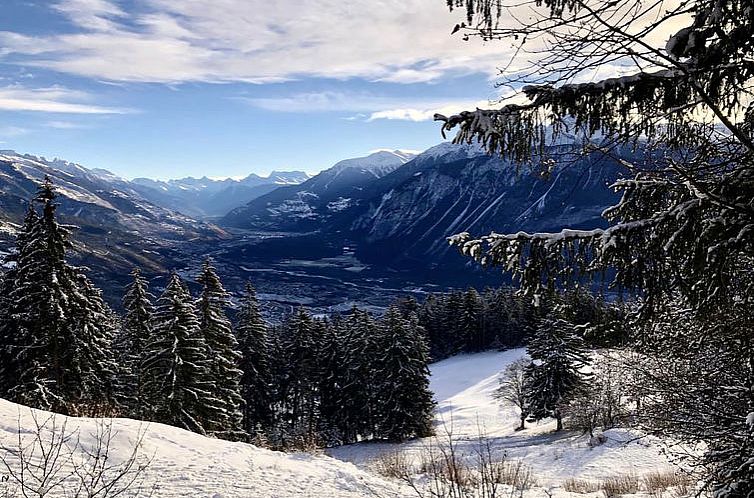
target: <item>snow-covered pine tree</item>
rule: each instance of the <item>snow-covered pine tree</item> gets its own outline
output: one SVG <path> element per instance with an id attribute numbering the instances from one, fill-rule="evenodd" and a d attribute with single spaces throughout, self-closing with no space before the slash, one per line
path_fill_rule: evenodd
<path id="1" fill-rule="evenodd" d="M 154 296 L 149 292 L 147 280 L 141 274 L 140 269 L 136 268 L 131 273 L 132 281 L 126 288 L 123 300 L 123 306 L 125 313 L 115 343 L 115 347 L 120 360 L 120 379 L 121 403 L 132 417 L 141 419 L 145 406 L 143 387 L 144 378 L 141 368 L 147 346 L 152 336 L 153 306 Z"/>
<path id="2" fill-rule="evenodd" d="M 66 261 L 66 253 L 71 247 L 70 236 L 71 228 L 58 224 L 55 213 L 57 206 L 53 183 L 46 177 L 33 200 L 33 205 L 41 206 L 41 216 L 31 208 L 17 242 L 16 250 L 12 258 L 15 265 L 5 283 L 7 289 L 6 308 L 2 323 L 4 338 L 13 333 L 9 371 L 17 375 L 14 380 L 6 379 L 7 394 L 12 399 L 26 405 L 71 414 L 99 412 L 111 402 L 111 389 L 115 368 L 111 342 L 115 323 L 113 315 L 95 288 L 80 269 L 70 266 Z"/>
<path id="3" fill-rule="evenodd" d="M 207 423 L 206 429 L 214 436 L 234 440 L 244 439 L 247 435 L 243 429 L 243 415 L 242 411 L 243 399 L 241 393 L 241 379 L 243 372 L 238 368 L 241 357 L 237 340 L 233 332 L 231 323 L 225 312 L 229 304 L 229 295 L 223 286 L 210 260 L 206 259 L 197 281 L 203 287 L 197 303 L 198 313 L 200 321 L 200 329 L 208 349 L 212 376 L 215 387 L 214 395 L 222 404 L 221 409 Z"/>
<path id="4" fill-rule="evenodd" d="M 20 376 L 19 354 L 22 350 L 22 345 L 18 318 L 13 316 L 13 307 L 11 299 L 11 295 L 16 285 L 18 257 L 20 253 L 27 251 L 26 244 L 34 226 L 38 222 L 39 216 L 30 201 L 24 223 L 16 238 L 15 247 L 11 253 L 5 258 L 4 265 L 10 267 L 2 276 L 0 283 L 0 356 L 3 360 L 0 364 L 0 397 L 11 398 L 10 390 L 15 387 Z"/>
<path id="5" fill-rule="evenodd" d="M 428 351 L 423 332 L 420 328 L 416 319 L 404 319 L 399 310 L 390 306 L 378 326 L 377 349 L 378 358 L 375 364 L 375 412 L 377 419 L 377 427 L 376 436 L 393 441 L 400 441 L 408 438 L 428 436 L 432 431 L 431 422 L 435 404 L 429 386 Z"/>
<path id="6" fill-rule="evenodd" d="M 320 353 L 318 360 L 320 368 L 320 379 L 317 389 L 319 395 L 318 424 L 317 432 L 322 443 L 326 446 L 336 446 L 346 443 L 346 433 L 350 425 L 350 414 L 346 413 L 351 408 L 348 397 L 344 391 L 350 366 L 349 344 L 347 344 L 348 332 L 340 316 L 336 315 L 331 320 L 327 320 L 319 341 Z"/>
<path id="7" fill-rule="evenodd" d="M 251 435 L 260 435 L 270 428 L 273 422 L 272 399 L 272 376 L 270 368 L 270 347 L 267 326 L 260 312 L 255 290 L 251 283 L 247 283 L 244 294 L 241 301 L 237 319 L 236 335 L 238 343 L 238 350 L 241 356 L 239 365 L 242 375 L 240 383 L 243 403 L 244 430 Z"/>
<path id="8" fill-rule="evenodd" d="M 372 437 L 375 429 L 373 412 L 375 379 L 373 364 L 377 356 L 374 346 L 374 337 L 375 325 L 368 312 L 354 308 L 346 318 L 337 317 L 328 324 L 328 330 L 323 343 L 322 382 L 320 386 L 321 400 L 322 433 L 329 444 L 347 444 Z"/>
<path id="9" fill-rule="evenodd" d="M 119 393 L 117 381 L 118 367 L 113 346 L 113 338 L 119 326 L 118 317 L 110 308 L 102 297 L 102 292 L 82 273 L 76 269 L 72 273 L 73 290 L 69 297 L 70 313 L 70 326 L 73 331 L 73 342 L 68 346 L 73 350 L 72 359 L 73 368 L 78 369 L 76 378 L 71 379 L 71 384 L 67 391 L 74 393 L 74 413 L 88 415 L 108 414 L 116 407 Z"/>
<path id="10" fill-rule="evenodd" d="M 323 325 L 318 320 L 314 320 L 306 309 L 301 308 L 288 318 L 282 327 L 279 339 L 281 351 L 285 365 L 280 371 L 278 391 L 280 399 L 282 421 L 285 425 L 287 444 L 302 445 L 309 445 L 317 443 L 319 397 L 318 388 L 321 376 L 321 337 L 323 333 Z"/>
<path id="11" fill-rule="evenodd" d="M 207 345 L 202 335 L 199 322 L 191 295 L 178 275 L 174 271 L 156 305 L 152 332 L 142 363 L 143 388 L 150 420 L 172 425 L 203 434 L 213 427 L 211 422 L 224 407 L 222 401 L 214 396 L 215 391 Z"/>
<path id="12" fill-rule="evenodd" d="M 557 422 L 557 431 L 563 430 L 562 410 L 569 397 L 586 384 L 590 376 L 580 371 L 590 361 L 582 338 L 577 335 L 572 324 L 562 319 L 543 320 L 537 332 L 527 345 L 527 353 L 533 362 L 527 367 L 525 384 L 526 398 L 526 409 L 531 420 L 536 421 L 549 417 L 555 418 Z"/>
<path id="13" fill-rule="evenodd" d="M 463 300 L 462 313 L 460 323 L 462 327 L 460 331 L 465 351 L 470 352 L 476 352 L 484 350 L 489 344 L 485 335 L 483 319 L 484 308 L 483 303 L 479 294 L 474 288 L 469 288 L 463 295 Z"/>
<path id="14" fill-rule="evenodd" d="M 360 437 L 364 439 L 373 438 L 376 430 L 376 394 L 378 382 L 378 369 L 374 366 L 379 357 L 377 341 L 377 324 L 370 314 L 364 310 L 353 310 L 344 324 L 347 335 L 346 339 L 348 358 L 345 360 L 349 367 L 346 371 L 342 394 L 344 405 L 349 407 L 349 415 L 342 415 L 348 418 L 345 431 L 347 441 L 355 442 Z"/>

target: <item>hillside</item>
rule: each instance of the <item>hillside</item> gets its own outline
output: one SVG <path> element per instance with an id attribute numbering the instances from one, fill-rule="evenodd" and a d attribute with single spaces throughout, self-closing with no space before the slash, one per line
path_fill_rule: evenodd
<path id="1" fill-rule="evenodd" d="M 413 491 L 395 481 L 374 474 L 375 459 L 388 452 L 402 451 L 418 461 L 430 441 L 425 439 L 399 444 L 368 443 L 341 447 L 328 451 L 330 456 L 279 453 L 244 444 L 212 439 L 161 424 L 144 425 L 134 420 L 114 419 L 113 463 L 126 458 L 141 429 L 145 431 L 142 454 L 154 456 L 144 476 L 145 485 L 157 484 L 155 497 L 195 496 L 219 498 L 306 497 L 410 497 Z M 543 488 L 555 496 L 574 496 L 561 489 L 567 478 L 579 478 L 597 482 L 610 477 L 631 474 L 639 476 L 672 468 L 658 441 L 645 438 L 634 441 L 635 433 L 620 428 L 606 431 L 607 443 L 594 448 L 589 446 L 588 437 L 572 432 L 553 434 L 553 422 L 545 422 L 520 432 L 514 432 L 518 416 L 512 409 L 500 405 L 492 397 L 500 373 L 506 365 L 523 355 L 522 349 L 503 352 L 491 352 L 453 357 L 432 365 L 431 386 L 438 404 L 435 426 L 441 441 L 446 430 L 451 430 L 460 451 L 467 458 L 473 458 L 475 441 L 481 426 L 497 454 L 505 453 L 508 459 L 520 460 L 530 467 L 537 484 L 526 496 L 542 496 Z M 34 422 L 27 408 L 0 399 L 0 444 L 7 447 L 16 444 L 19 419 L 24 439 L 34 433 Z M 67 423 L 66 432 L 79 434 L 83 447 L 89 447 L 97 430 L 96 419 L 74 419 L 57 416 L 56 424 Z M 43 421 L 50 415 L 36 410 L 37 420 Z"/>
<path id="2" fill-rule="evenodd" d="M 134 266 L 139 266 L 146 272 L 152 274 L 165 272 L 190 259 L 187 255 L 195 247 L 216 243 L 229 237 L 225 231 L 214 225 L 198 221 L 150 202 L 133 189 L 131 183 L 104 170 L 86 168 L 70 162 L 17 154 L 11 151 L 3 151 L 0 155 L 0 218 L 5 229 L 0 231 L 0 252 L 7 252 L 12 245 L 16 226 L 22 222 L 30 200 L 34 195 L 40 182 L 48 175 L 53 181 L 58 195 L 58 216 L 62 223 L 75 226 L 73 258 L 74 263 L 88 267 L 91 275 L 114 303 L 120 300 L 121 284 L 127 280 L 127 275 Z"/>
<path id="3" fill-rule="evenodd" d="M 297 186 L 281 188 L 231 212 L 217 223 L 231 230 L 243 229 L 249 235 L 228 245 L 217 257 L 242 262 L 247 266 L 275 264 L 281 260 L 310 260 L 350 257 L 349 267 L 359 266 L 393 274 L 399 271 L 421 276 L 420 280 L 441 284 L 469 279 L 468 260 L 447 244 L 447 237 L 463 231 L 479 234 L 515 231 L 556 231 L 565 227 L 590 229 L 606 226 L 600 214 L 619 199 L 608 186 L 621 176 L 621 168 L 616 161 L 596 154 L 582 155 L 570 144 L 549 149 L 555 163 L 548 177 L 542 177 L 536 164 L 519 166 L 485 154 L 478 146 L 444 143 L 427 150 L 382 176 L 365 174 L 345 180 L 338 165 Z M 626 157 L 636 157 L 635 153 L 626 150 Z"/>
<path id="4" fill-rule="evenodd" d="M 604 432 L 608 442 L 595 447 L 589 445 L 589 436 L 574 432 L 554 433 L 555 420 L 545 420 L 538 424 L 529 423 L 524 431 L 516 431 L 519 415 L 515 408 L 501 404 L 493 396 L 501 374 L 507 365 L 526 354 L 524 348 L 500 352 L 489 352 L 455 356 L 431 365 L 431 387 L 437 401 L 436 420 L 437 444 L 441 445 L 450 431 L 460 454 L 469 461 L 475 461 L 479 433 L 489 440 L 494 454 L 514 461 L 519 460 L 530 469 L 538 488 L 547 489 L 556 496 L 575 496 L 563 490 L 564 482 L 570 478 L 581 479 L 597 483 L 608 478 L 633 474 L 640 477 L 651 472 L 671 471 L 675 468 L 664 453 L 661 441 L 646 437 L 637 439 L 638 433 L 628 429 L 611 429 Z M 368 469 L 382 455 L 397 451 L 405 454 L 418 464 L 428 447 L 428 440 L 418 440 L 399 445 L 372 443 L 340 447 L 327 451 L 332 456 Z M 541 489 L 532 489 L 532 496 L 543 496 Z"/>

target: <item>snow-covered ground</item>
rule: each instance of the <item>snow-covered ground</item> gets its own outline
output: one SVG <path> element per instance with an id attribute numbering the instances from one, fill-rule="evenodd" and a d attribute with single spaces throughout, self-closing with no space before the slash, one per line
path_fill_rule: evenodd
<path id="1" fill-rule="evenodd" d="M 518 409 L 500 403 L 491 396 L 499 384 L 499 376 L 508 364 L 525 355 L 524 348 L 500 352 L 490 352 L 456 356 L 431 365 L 432 376 L 431 385 L 437 402 L 436 429 L 440 442 L 450 432 L 459 450 L 472 458 L 477 447 L 480 432 L 488 438 L 496 451 L 513 460 L 520 460 L 529 467 L 540 488 L 559 494 L 564 481 L 569 478 L 583 479 L 597 482 L 610 477 L 632 474 L 640 477 L 650 472 L 672 471 L 674 468 L 663 453 L 660 442 L 651 438 L 637 438 L 638 434 L 626 429 L 614 429 L 606 431 L 607 443 L 594 447 L 589 446 L 589 437 L 573 432 L 554 433 L 555 422 L 551 420 L 536 424 L 527 423 L 525 431 L 515 431 L 519 421 Z M 399 450 L 418 460 L 427 447 L 428 440 L 416 440 L 399 445 L 370 443 L 345 446 L 327 451 L 330 455 L 368 469 L 380 454 Z"/>
<path id="2" fill-rule="evenodd" d="M 349 498 L 375 496 L 388 498 L 406 496 L 397 485 L 347 463 L 323 455 L 291 454 L 269 451 L 246 444 L 229 442 L 205 437 L 162 424 L 150 424 L 146 427 L 136 420 L 114 419 L 112 453 L 108 460 L 114 462 L 127 458 L 140 431 L 145 430 L 141 454 L 152 460 L 143 476 L 145 485 L 157 485 L 153 497 L 230 498 L 318 497 Z M 29 409 L 0 399 L 0 453 L 16 469 L 16 461 L 9 450 L 17 447 L 19 420 L 23 441 L 32 442 L 35 425 Z M 91 448 L 97 428 L 97 420 L 57 416 L 56 423 L 59 427 L 67 421 L 66 433 L 80 435 L 82 447 Z M 49 414 L 36 411 L 38 420 L 45 421 Z M 8 475 L 7 469 L 0 463 L 0 477 Z M 60 490 L 47 496 L 67 496 Z M 0 479 L 0 496 L 4 496 L 3 483 Z"/>
<path id="3" fill-rule="evenodd" d="M 412 497 L 413 490 L 374 473 L 374 462 L 382 453 L 400 451 L 418 460 L 430 441 L 418 440 L 400 444 L 364 443 L 328 450 L 329 455 L 287 454 L 265 450 L 250 445 L 213 439 L 161 424 L 144 425 L 137 421 L 115 418 L 112 462 L 127 456 L 140 430 L 145 430 L 142 454 L 153 458 L 145 474 L 145 482 L 158 484 L 154 497 L 184 496 L 220 498 L 293 497 Z M 492 397 L 501 371 L 510 363 L 524 355 L 523 349 L 509 351 L 457 356 L 432 365 L 431 385 L 437 401 L 436 429 L 441 440 L 449 430 L 461 453 L 472 454 L 480 431 L 488 437 L 495 451 L 513 460 L 520 460 L 530 467 L 537 484 L 526 496 L 575 496 L 562 490 L 563 481 L 571 477 L 596 481 L 623 474 L 638 475 L 672 469 L 658 442 L 643 438 L 634 441 L 636 435 L 622 428 L 606 431 L 607 443 L 593 448 L 588 445 L 588 437 L 568 432 L 553 434 L 554 422 L 550 421 L 535 425 L 527 424 L 527 430 L 517 432 L 518 414 L 514 408 L 502 405 Z M 20 421 L 23 438 L 31 437 L 35 425 L 29 409 L 0 399 L 0 448 L 16 446 Z M 97 426 L 97 420 L 70 418 L 67 432 L 78 431 L 84 446 L 90 445 Z M 43 412 L 36 412 L 41 421 L 48 415 Z M 0 464 L 0 476 L 8 473 Z M 58 425 L 66 418 L 58 415 Z M 9 451 L 0 449 L 7 459 Z"/>

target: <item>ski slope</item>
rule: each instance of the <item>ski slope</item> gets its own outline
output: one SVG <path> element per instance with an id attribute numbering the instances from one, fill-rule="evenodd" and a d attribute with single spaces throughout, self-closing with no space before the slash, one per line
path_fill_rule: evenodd
<path id="1" fill-rule="evenodd" d="M 518 409 L 503 405 L 491 396 L 499 384 L 499 376 L 508 364 L 525 355 L 524 348 L 500 352 L 489 352 L 456 356 L 431 365 L 431 388 L 438 404 L 435 425 L 438 440 L 442 441 L 450 433 L 460 451 L 472 459 L 480 433 L 489 439 L 496 452 L 514 460 L 519 459 L 529 466 L 539 486 L 557 494 L 562 493 L 573 496 L 560 488 L 567 478 L 583 479 L 596 481 L 625 474 L 643 475 L 648 473 L 675 469 L 662 451 L 663 446 L 657 439 L 646 437 L 627 429 L 612 429 L 605 432 L 607 443 L 594 447 L 589 446 L 589 436 L 571 432 L 554 433 L 556 421 L 548 420 L 538 424 L 527 423 L 524 431 L 515 431 L 519 423 Z M 417 440 L 398 445 L 374 443 L 358 444 L 333 449 L 327 452 L 332 456 L 367 469 L 380 454 L 399 450 L 419 459 L 427 446 L 427 441 Z"/>

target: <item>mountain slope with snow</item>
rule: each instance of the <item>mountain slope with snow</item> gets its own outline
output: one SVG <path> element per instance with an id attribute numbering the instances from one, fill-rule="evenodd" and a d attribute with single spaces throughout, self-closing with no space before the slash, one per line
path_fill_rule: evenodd
<path id="1" fill-rule="evenodd" d="M 30 200 L 46 175 L 51 178 L 59 195 L 57 214 L 61 223 L 78 226 L 74 233 L 73 262 L 90 268 L 90 274 L 112 302 L 119 302 L 123 283 L 128 280 L 128 274 L 134 266 L 139 266 L 147 273 L 166 272 L 182 259 L 188 259 L 185 245 L 200 247 L 204 244 L 215 244 L 228 237 L 226 232 L 213 225 L 200 222 L 150 202 L 133 189 L 131 183 L 104 170 L 92 170 L 61 160 L 48 160 L 34 156 L 17 154 L 11 151 L 2 151 L 0 155 L 0 219 L 9 230 L 0 232 L 0 252 L 7 252 L 13 244 L 13 230 L 22 222 Z"/>
<path id="2" fill-rule="evenodd" d="M 337 257 L 341 248 L 348 247 L 362 263 L 380 269 L 433 272 L 438 268 L 461 273 L 469 261 L 447 244 L 447 237 L 463 231 L 474 233 L 533 231 L 556 231 L 566 227 L 592 229 L 606 226 L 601 212 L 619 199 L 609 186 L 622 172 L 616 161 L 594 154 L 584 156 L 577 147 L 570 145 L 552 147 L 549 151 L 553 159 L 550 174 L 545 176 L 537 164 L 519 165 L 488 155 L 477 145 L 443 143 L 411 158 L 392 159 L 394 168 L 382 176 L 371 174 L 361 161 L 390 160 L 389 152 L 343 162 L 298 186 L 281 188 L 233 211 L 219 221 L 220 225 L 260 232 L 274 232 L 297 238 L 288 245 L 296 253 L 276 242 L 273 249 L 255 241 L 246 254 L 260 261 L 271 257 L 304 259 L 302 247 L 318 254 L 324 248 L 332 248 L 330 256 Z M 233 252 L 234 259 L 244 258 L 244 251 Z"/>
<path id="3" fill-rule="evenodd" d="M 259 230 L 292 231 L 306 231 L 319 228 L 335 217 L 342 211 L 360 202 L 362 191 L 371 183 L 395 171 L 414 157 L 412 153 L 397 151 L 378 151 L 367 156 L 343 160 L 326 170 L 299 185 L 280 188 L 230 212 L 219 223 L 232 227 Z"/>
<path id="4" fill-rule="evenodd" d="M 216 498 L 295 498 L 312 497 L 352 498 L 374 496 L 393 498 L 405 496 L 398 486 L 344 462 L 325 456 L 305 454 L 287 454 L 263 449 L 247 444 L 230 442 L 209 438 L 174 427 L 154 423 L 148 424 L 128 419 L 113 419 L 112 427 L 113 438 L 108 463 L 117 464 L 128 458 L 140 433 L 145 433 L 138 454 L 151 460 L 139 481 L 146 491 L 138 496 Z M 0 448 L 18 448 L 19 426 L 24 444 L 31 442 L 36 429 L 31 409 L 0 399 Z M 85 459 L 83 449 L 90 449 L 95 445 L 98 428 L 97 419 L 70 418 L 55 414 L 55 422 L 59 435 L 64 423 L 66 433 L 78 436 L 82 445 L 75 453 L 75 458 Z M 33 413 L 41 424 L 48 420 L 47 429 L 53 427 L 48 418 L 51 414 L 35 410 Z M 3 454 L 11 468 L 17 468 L 18 460 L 10 452 Z M 56 497 L 67 496 L 61 487 L 45 496 Z M 0 496 L 4 485 L 12 487 L 14 482 L 0 482 Z M 43 430 L 43 440 L 50 441 L 49 430 Z M 154 493 L 148 493 L 154 485 Z M 6 474 L 4 467 L 0 475 Z"/>
<path id="5" fill-rule="evenodd" d="M 154 496 L 169 498 L 183 496 L 220 498 L 315 497 L 351 498 L 362 497 L 394 498 L 412 496 L 413 491 L 396 481 L 380 477 L 373 472 L 373 462 L 382 454 L 400 451 L 418 463 L 426 452 L 431 437 L 399 444 L 381 443 L 361 443 L 327 450 L 330 456 L 279 453 L 244 444 L 209 438 L 170 426 L 125 419 L 113 419 L 112 426 L 114 436 L 110 460 L 116 464 L 127 457 L 140 433 L 145 433 L 140 454 L 153 458 L 143 477 L 146 486 L 156 485 Z M 435 426 L 438 436 L 435 445 L 451 433 L 460 457 L 472 460 L 480 431 L 489 439 L 494 454 L 521 461 L 531 469 L 536 485 L 524 494 L 528 497 L 554 496 L 563 497 L 575 496 L 563 490 L 565 479 L 576 478 L 596 482 L 612 477 L 632 474 L 640 477 L 648 473 L 674 469 L 659 440 L 639 437 L 629 429 L 612 429 L 605 432 L 607 443 L 591 448 L 588 436 L 572 432 L 554 433 L 554 420 L 528 426 L 524 431 L 515 431 L 519 416 L 514 408 L 500 404 L 493 396 L 500 375 L 507 365 L 524 355 L 523 348 L 501 352 L 488 352 L 456 356 L 431 365 L 431 387 L 437 402 Z M 16 447 L 20 425 L 22 439 L 28 441 L 36 431 L 30 409 L 0 399 L 0 447 Z M 58 430 L 65 421 L 67 434 L 79 434 L 84 449 L 91 446 L 98 428 L 96 419 L 56 417 Z M 38 421 L 44 422 L 50 414 L 34 410 Z M 11 455 L 8 461 L 12 465 L 16 462 Z"/>

